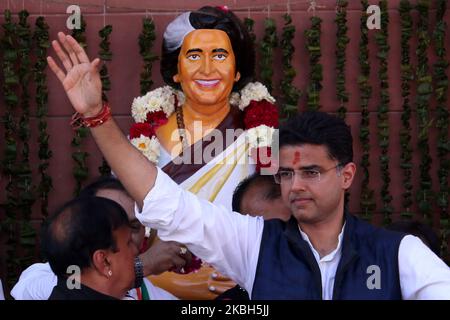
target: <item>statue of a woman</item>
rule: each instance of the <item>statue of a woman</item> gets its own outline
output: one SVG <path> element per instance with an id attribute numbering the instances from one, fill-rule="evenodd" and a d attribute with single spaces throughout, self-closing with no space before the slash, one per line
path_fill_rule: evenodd
<path id="1" fill-rule="evenodd" d="M 245 27 L 233 13 L 225 8 L 203 7 L 197 11 L 183 13 L 169 24 L 164 34 L 161 64 L 161 75 L 168 86 L 154 90 L 134 100 L 131 113 L 136 122 L 130 130 L 130 137 L 133 144 L 184 188 L 208 200 L 231 208 L 231 198 L 234 190 L 241 180 L 254 172 L 255 166 L 249 157 L 250 149 L 270 145 L 270 129 L 278 125 L 278 114 L 273 104 L 274 100 L 263 85 L 252 82 L 255 64 L 255 53 L 252 41 Z M 154 283 L 181 298 L 197 299 L 202 298 L 212 298 L 232 286 L 231 282 L 204 264 L 200 271 L 189 275 L 178 275 L 170 272 L 151 278 Z"/>
<path id="2" fill-rule="evenodd" d="M 226 8 L 204 7 L 197 11 L 184 13 L 171 22 L 164 34 L 161 70 L 164 79 L 168 86 L 157 89 L 133 101 L 132 115 L 136 122 L 130 130 L 129 140 L 151 161 L 158 164 L 172 179 L 188 190 L 208 200 L 231 208 L 232 193 L 239 182 L 255 170 L 251 158 L 256 158 L 256 166 L 268 163 L 261 163 L 258 151 L 270 145 L 272 132 L 278 124 L 278 115 L 273 99 L 262 84 L 251 82 L 254 70 L 255 56 L 252 41 L 240 20 Z M 111 117 L 110 107 L 100 99 L 102 90 L 98 69 L 99 59 L 89 60 L 85 52 L 72 37 L 59 33 L 59 41 L 51 43 L 64 68 L 65 72 L 49 57 L 49 65 L 62 84 L 81 121 L 85 126 L 94 127 L 104 123 L 114 128 L 114 135 L 103 136 L 94 134 L 94 139 L 108 139 L 122 145 L 127 144 Z M 182 276 L 168 271 L 152 282 L 181 298 L 188 299 L 210 299 L 235 285 L 205 264 L 197 271 Z M 110 165 L 127 166 L 118 178 L 126 182 L 128 175 L 147 176 L 148 173 L 137 172 L 127 164 L 114 162 Z M 140 190 L 131 189 L 130 194 L 141 194 Z M 147 161 L 140 155 L 135 157 L 137 161 Z M 111 151 L 101 149 L 106 155 Z"/>

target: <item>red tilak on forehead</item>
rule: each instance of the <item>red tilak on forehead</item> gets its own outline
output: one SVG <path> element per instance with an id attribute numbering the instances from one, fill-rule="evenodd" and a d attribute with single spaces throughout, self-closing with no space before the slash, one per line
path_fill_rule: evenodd
<path id="1" fill-rule="evenodd" d="M 293 165 L 297 165 L 300 161 L 300 151 L 295 151 Z"/>

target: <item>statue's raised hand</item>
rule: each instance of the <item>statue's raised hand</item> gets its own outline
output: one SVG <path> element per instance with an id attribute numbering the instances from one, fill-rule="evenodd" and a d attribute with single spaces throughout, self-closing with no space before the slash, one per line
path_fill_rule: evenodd
<path id="1" fill-rule="evenodd" d="M 58 39 L 53 41 L 52 45 L 56 53 L 66 72 L 60 68 L 52 57 L 47 58 L 49 66 L 61 82 L 67 95 L 75 110 L 85 117 L 90 117 L 98 114 L 102 107 L 102 87 L 99 72 L 97 68 L 100 62 L 99 58 L 90 61 L 84 50 L 72 36 L 59 32 Z"/>

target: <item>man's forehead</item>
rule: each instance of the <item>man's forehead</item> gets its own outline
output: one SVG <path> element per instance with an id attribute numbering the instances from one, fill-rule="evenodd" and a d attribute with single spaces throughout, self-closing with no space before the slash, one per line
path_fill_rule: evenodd
<path id="1" fill-rule="evenodd" d="M 280 150 L 280 157 L 279 161 L 281 167 L 285 167 L 288 163 L 290 166 L 309 165 L 318 165 L 323 162 L 331 160 L 326 147 L 321 145 L 302 144 L 304 145 L 283 146 Z"/>

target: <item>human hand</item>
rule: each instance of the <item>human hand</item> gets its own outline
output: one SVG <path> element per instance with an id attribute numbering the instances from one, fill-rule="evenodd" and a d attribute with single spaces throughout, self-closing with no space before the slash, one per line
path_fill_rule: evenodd
<path id="1" fill-rule="evenodd" d="M 189 250 L 187 250 L 185 246 L 177 242 L 171 241 L 166 242 L 160 240 L 153 244 L 147 251 L 140 255 L 142 261 L 144 266 L 144 276 L 153 275 L 158 275 L 169 270 L 181 273 L 181 270 L 187 265 L 191 264 L 192 255 Z"/>
<path id="2" fill-rule="evenodd" d="M 102 86 L 99 72 L 97 68 L 101 60 L 96 58 L 91 63 L 84 50 L 72 36 L 59 32 L 57 40 L 52 41 L 52 46 L 56 53 L 66 72 L 60 68 L 52 57 L 47 57 L 48 64 L 50 68 L 55 74 L 62 84 L 67 95 L 75 110 L 85 117 L 91 117 L 97 115 L 102 108 Z"/>

